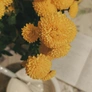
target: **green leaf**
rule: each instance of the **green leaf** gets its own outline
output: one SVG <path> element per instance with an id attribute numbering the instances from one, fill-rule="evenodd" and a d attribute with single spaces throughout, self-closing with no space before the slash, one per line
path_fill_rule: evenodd
<path id="1" fill-rule="evenodd" d="M 28 54 L 24 54 L 26 55 L 22 55 L 21 60 L 27 60 L 28 56 Z"/>
<path id="2" fill-rule="evenodd" d="M 4 27 L 4 25 L 1 21 L 0 24 L 0 32 Z"/>
<path id="3" fill-rule="evenodd" d="M 34 56 L 32 55 L 37 56 L 35 55 L 39 54 L 39 50 L 40 40 L 39 39 L 33 43 L 32 42 L 29 46 L 28 52 L 29 50 L 29 55 Z"/>
<path id="4" fill-rule="evenodd" d="M 0 57 L 2 57 L 2 54 L 0 52 Z"/>
<path id="5" fill-rule="evenodd" d="M 5 50 L 1 51 L 1 53 L 5 55 L 11 56 L 13 55 L 9 52 Z"/>
<path id="6" fill-rule="evenodd" d="M 10 16 L 7 20 L 7 22 L 11 25 L 16 24 L 16 15 L 14 14 Z"/>

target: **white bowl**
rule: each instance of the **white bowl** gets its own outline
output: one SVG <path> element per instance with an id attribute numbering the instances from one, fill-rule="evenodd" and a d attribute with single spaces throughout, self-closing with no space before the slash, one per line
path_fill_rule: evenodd
<path id="1" fill-rule="evenodd" d="M 11 78 L 9 82 L 7 87 L 6 92 L 60 92 L 60 87 L 56 78 L 55 77 L 50 80 L 44 82 L 40 80 L 35 80 L 26 75 L 25 70 L 26 69 L 22 69 L 20 70 L 15 74 L 19 77 L 17 78 L 19 78 L 28 82 L 27 84 L 26 84 L 20 80 L 16 78 Z"/>

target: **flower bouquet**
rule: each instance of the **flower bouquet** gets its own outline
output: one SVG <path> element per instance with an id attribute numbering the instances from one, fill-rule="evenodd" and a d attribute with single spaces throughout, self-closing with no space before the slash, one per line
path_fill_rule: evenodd
<path id="1" fill-rule="evenodd" d="M 71 47 L 70 43 L 72 42 L 76 35 L 77 31 L 77 29 L 74 23 L 69 19 L 65 13 L 66 12 L 68 12 L 71 18 L 72 16 L 72 18 L 76 17 L 78 10 L 78 4 L 79 4 L 81 0 L 1 0 L 0 3 L 0 48 L 0 56 L 4 55 L 2 54 L 12 55 L 10 52 L 5 49 L 8 45 L 15 53 L 19 53 L 22 57 L 20 58 L 25 61 L 22 63 L 26 70 L 26 72 L 31 78 L 35 79 L 48 80 L 53 77 L 56 73 L 55 70 L 49 70 L 51 69 L 52 61 L 53 59 L 62 57 L 66 55 L 69 51 Z"/>

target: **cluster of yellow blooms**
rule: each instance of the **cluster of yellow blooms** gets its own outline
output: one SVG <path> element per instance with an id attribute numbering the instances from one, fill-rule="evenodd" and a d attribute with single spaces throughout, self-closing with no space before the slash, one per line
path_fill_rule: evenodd
<path id="1" fill-rule="evenodd" d="M 13 0 L 0 0 L 0 18 L 1 20 L 5 13 L 8 13 L 14 11 L 14 9 L 12 5 L 11 5 L 13 2 Z"/>
<path id="2" fill-rule="evenodd" d="M 49 58 L 42 54 L 38 55 L 36 56 L 38 57 L 32 56 L 34 57 L 29 56 L 27 60 L 26 67 L 26 71 L 29 76 L 31 76 L 31 78 L 38 79 L 46 80 L 49 79 L 54 76 L 56 72 L 54 70 L 50 70 L 52 64 Z"/>
<path id="3" fill-rule="evenodd" d="M 69 9 L 69 12 L 70 16 L 74 18 L 74 16 L 75 18 L 78 12 L 78 4 L 79 4 L 81 0 L 34 0 L 33 3 L 34 10 L 38 13 L 39 16 L 43 16 L 48 14 L 49 13 L 53 13 L 57 11 L 58 10 L 62 10 Z"/>
<path id="4" fill-rule="evenodd" d="M 38 26 L 36 27 L 32 24 L 25 24 L 27 25 L 22 28 L 22 35 L 24 39 L 30 43 L 34 42 L 39 38 L 41 42 L 41 44 L 39 50 L 41 54 L 37 55 L 36 57 L 34 56 L 29 56 L 26 62 L 25 66 L 27 74 L 32 78 L 37 79 L 47 80 L 54 76 L 55 75 L 55 71 L 54 70 L 52 71 L 50 70 L 51 66 L 51 60 L 55 59 L 53 58 L 58 58 L 64 56 L 69 52 L 70 48 L 70 42 L 75 38 L 77 31 L 75 24 L 69 19 L 68 19 L 66 15 L 59 11 L 66 9 L 69 9 L 69 13 L 71 17 L 75 17 L 78 11 L 78 3 L 81 1 L 75 0 L 33 0 L 33 5 L 34 9 L 40 17 L 40 21 L 38 22 Z"/>

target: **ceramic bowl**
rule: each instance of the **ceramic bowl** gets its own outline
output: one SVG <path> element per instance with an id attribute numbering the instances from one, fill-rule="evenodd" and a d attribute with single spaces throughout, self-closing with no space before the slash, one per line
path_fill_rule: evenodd
<path id="1" fill-rule="evenodd" d="M 35 80 L 26 75 L 25 70 L 26 69 L 23 69 L 19 70 L 16 74 L 18 77 L 19 78 L 18 80 L 17 78 L 11 78 L 9 82 L 7 87 L 6 92 L 60 92 L 60 87 L 56 78 L 55 77 L 50 80 L 46 81 L 44 81 L 44 82 L 40 80 Z M 22 81 L 21 80 L 27 81 L 26 82 L 28 83 L 25 83 Z M 19 79 L 20 79 L 22 79 L 20 80 Z"/>

